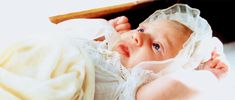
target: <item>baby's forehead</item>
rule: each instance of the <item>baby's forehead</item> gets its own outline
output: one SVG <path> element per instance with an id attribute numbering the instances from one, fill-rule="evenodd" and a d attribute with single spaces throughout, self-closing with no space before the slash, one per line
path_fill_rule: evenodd
<path id="1" fill-rule="evenodd" d="M 155 20 L 153 21 L 140 24 L 140 26 L 143 26 L 147 28 L 153 28 L 163 30 L 163 29 L 167 29 L 181 31 L 183 33 L 192 33 L 192 30 L 185 25 L 175 20 L 163 19 L 157 19 L 159 20 Z"/>
<path id="2" fill-rule="evenodd" d="M 174 20 L 164 19 L 160 19 L 156 20 L 150 22 L 142 23 L 139 25 L 144 26 L 157 25 L 161 26 L 159 25 L 164 26 L 164 25 L 167 26 L 179 26 L 177 27 L 182 26 L 180 27 L 184 28 L 182 27 L 189 28 L 183 24 L 179 22 Z"/>

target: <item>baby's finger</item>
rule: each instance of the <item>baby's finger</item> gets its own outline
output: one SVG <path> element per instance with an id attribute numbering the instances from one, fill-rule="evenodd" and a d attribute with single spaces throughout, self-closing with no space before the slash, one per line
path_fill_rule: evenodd
<path id="1" fill-rule="evenodd" d="M 128 23 L 124 24 L 121 24 L 116 26 L 115 28 L 117 32 L 124 31 L 122 32 L 126 31 L 129 31 L 131 27 L 132 26 Z"/>
<path id="2" fill-rule="evenodd" d="M 218 52 L 215 50 L 213 50 L 212 53 L 212 59 L 214 59 L 219 56 L 220 56 Z"/>
<path id="3" fill-rule="evenodd" d="M 220 59 L 218 58 L 212 59 L 212 62 L 210 63 L 210 67 L 213 68 L 215 68 L 220 61 Z"/>
<path id="4" fill-rule="evenodd" d="M 118 17 L 117 17 L 108 21 L 114 28 L 117 24 L 118 25 L 117 23 L 119 19 L 120 21 L 120 19 L 122 16 Z"/>
<path id="5" fill-rule="evenodd" d="M 121 16 L 117 18 L 117 24 L 130 23 L 127 21 L 129 21 L 127 17 L 125 16 Z"/>
<path id="6" fill-rule="evenodd" d="M 221 70 L 222 72 L 226 73 L 228 71 L 228 67 L 225 63 L 221 62 L 219 62 L 216 67 L 216 68 Z"/>
<path id="7" fill-rule="evenodd" d="M 117 25 L 117 19 L 112 19 L 108 21 L 113 27 L 116 27 Z"/>
<path id="8" fill-rule="evenodd" d="M 202 64 L 198 64 L 200 65 L 196 67 L 195 70 L 202 70 L 204 68 L 205 64 L 206 63 L 200 63 Z"/>

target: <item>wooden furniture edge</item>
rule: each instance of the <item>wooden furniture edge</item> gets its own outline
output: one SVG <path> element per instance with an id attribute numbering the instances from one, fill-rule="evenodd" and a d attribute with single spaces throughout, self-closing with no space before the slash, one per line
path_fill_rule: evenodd
<path id="1" fill-rule="evenodd" d="M 57 24 L 64 21 L 71 19 L 82 18 L 96 18 L 104 16 L 111 14 L 120 12 L 128 10 L 137 8 L 145 4 L 153 2 L 155 0 L 138 0 L 140 1 L 136 1 L 122 4 L 111 6 L 104 7 L 92 9 L 76 12 L 69 13 L 60 15 L 53 16 L 49 17 L 49 18 L 51 22 Z"/>

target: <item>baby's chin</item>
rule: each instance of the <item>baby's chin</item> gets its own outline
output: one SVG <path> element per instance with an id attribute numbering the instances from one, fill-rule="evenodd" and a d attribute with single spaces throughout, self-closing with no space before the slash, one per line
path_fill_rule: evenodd
<path id="1" fill-rule="evenodd" d="M 130 60 L 126 57 L 120 54 L 119 53 L 120 57 L 120 61 L 122 65 L 123 66 L 127 68 L 131 68 L 133 66 L 130 66 L 129 61 Z"/>

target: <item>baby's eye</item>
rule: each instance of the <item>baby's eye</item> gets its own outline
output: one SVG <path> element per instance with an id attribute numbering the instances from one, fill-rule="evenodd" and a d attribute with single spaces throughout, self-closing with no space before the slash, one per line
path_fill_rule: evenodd
<path id="1" fill-rule="evenodd" d="M 144 32 L 144 29 L 142 28 L 140 28 L 136 31 L 140 32 Z"/>
<path id="2" fill-rule="evenodd" d="M 152 45 L 154 49 L 156 49 L 158 52 L 160 49 L 160 45 L 157 43 L 153 43 Z"/>

